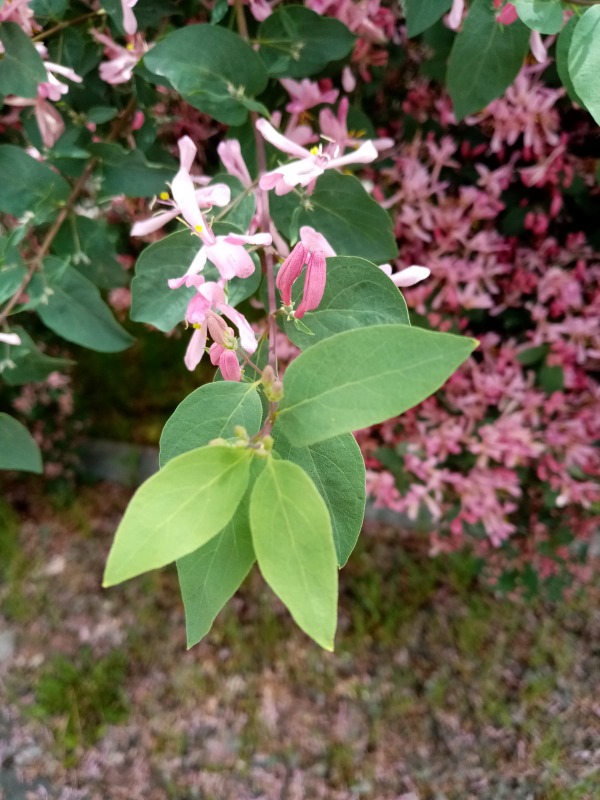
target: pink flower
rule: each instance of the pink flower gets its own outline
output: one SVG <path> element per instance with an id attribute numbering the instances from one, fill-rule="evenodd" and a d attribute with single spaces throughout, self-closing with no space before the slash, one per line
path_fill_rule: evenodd
<path id="1" fill-rule="evenodd" d="M 124 47 L 113 41 L 111 37 L 92 29 L 91 34 L 97 41 L 105 46 L 105 54 L 109 60 L 101 63 L 99 69 L 100 76 L 107 84 L 118 85 L 127 82 L 132 78 L 133 69 L 149 48 L 149 47 L 140 34 L 136 36 Z"/>
<path id="2" fill-rule="evenodd" d="M 156 231 L 181 214 L 187 223 L 197 232 L 198 227 L 204 229 L 206 225 L 199 208 L 209 208 L 214 205 L 219 206 L 226 206 L 230 201 L 230 188 L 225 184 L 216 184 L 198 189 L 194 188 L 194 179 L 189 173 L 198 149 L 188 136 L 181 138 L 178 143 L 180 154 L 180 168 L 172 183 L 173 200 L 169 199 L 167 194 L 163 193 L 160 198 L 161 202 L 169 207 L 169 210 L 162 211 L 156 215 L 147 219 L 136 222 L 131 231 L 131 236 L 143 236 Z"/>
<path id="3" fill-rule="evenodd" d="M 259 119 L 256 124 L 257 129 L 266 140 L 282 151 L 294 156 L 298 159 L 264 174 L 259 181 L 260 188 L 269 190 L 274 188 L 277 195 L 287 194 L 296 186 L 308 186 L 327 170 L 341 168 L 353 163 L 369 163 L 377 158 L 377 150 L 371 141 L 366 141 L 352 153 L 340 156 L 341 148 L 337 145 L 328 145 L 324 151 L 322 145 L 307 150 L 279 132 L 264 119 Z"/>
<path id="4" fill-rule="evenodd" d="M 131 35 L 135 34 L 137 30 L 137 21 L 132 9 L 137 4 L 138 0 L 121 0 L 121 4 L 123 17 L 123 28 L 126 34 Z"/>
<path id="5" fill-rule="evenodd" d="M 319 115 L 319 122 L 322 134 L 327 138 L 333 141 L 342 151 L 349 147 L 359 147 L 362 143 L 360 139 L 350 134 L 347 127 L 347 118 L 349 107 L 349 101 L 346 96 L 340 101 L 336 116 L 331 109 L 322 109 Z M 388 149 L 394 145 L 393 139 L 385 137 L 370 140 L 371 144 L 374 146 L 378 153 L 384 150 Z"/>
<path id="6" fill-rule="evenodd" d="M 299 82 L 289 79 L 279 80 L 293 100 L 286 106 L 286 110 L 291 113 L 301 113 L 320 104 L 325 104 L 334 103 L 338 96 L 339 92 L 337 89 L 330 88 L 322 90 L 320 84 L 305 78 Z"/>
<path id="7" fill-rule="evenodd" d="M 226 348 L 215 342 L 210 346 L 210 359 L 212 364 L 219 367 L 225 381 L 241 381 L 241 371 L 237 356 L 234 350 Z"/>
<path id="8" fill-rule="evenodd" d="M 398 288 L 403 288 L 412 286 L 427 278 L 431 274 L 428 268 L 421 266 L 413 265 L 403 269 L 395 273 L 392 272 L 392 268 L 390 264 L 384 264 L 379 267 L 393 282 Z"/>
<path id="9" fill-rule="evenodd" d="M 451 9 L 447 18 L 448 26 L 453 30 L 458 30 L 461 24 L 465 5 L 465 0 L 453 0 Z"/>
<path id="10" fill-rule="evenodd" d="M 183 285 L 187 287 L 195 286 L 197 293 L 190 299 L 186 313 L 186 322 L 194 326 L 195 330 L 188 346 L 184 360 L 187 368 L 191 371 L 197 366 L 201 359 L 205 349 L 208 330 L 208 322 L 215 309 L 220 312 L 230 320 L 238 329 L 242 348 L 251 355 L 257 349 L 257 341 L 253 330 L 243 315 L 235 309 L 226 303 L 225 293 L 222 284 L 215 282 L 207 282 L 203 276 L 190 275 L 182 278 L 168 280 L 169 288 L 176 289 Z"/>
<path id="11" fill-rule="evenodd" d="M 239 141 L 235 139 L 228 139 L 220 142 L 217 148 L 218 154 L 227 172 L 238 179 L 244 187 L 249 188 L 252 184 L 252 180 L 241 152 L 241 146 Z"/>
<path id="12" fill-rule="evenodd" d="M 513 23 L 519 18 L 515 6 L 509 2 L 503 4 L 503 0 L 494 0 L 494 7 L 497 9 L 502 7 L 496 18 L 497 22 L 505 25 L 509 25 Z"/>
<path id="13" fill-rule="evenodd" d="M 325 238 L 319 233 L 309 226 L 305 226 L 300 229 L 300 240 L 283 263 L 276 278 L 276 284 L 281 293 L 283 305 L 288 308 L 292 308 L 292 288 L 306 264 L 306 273 L 302 301 L 293 315 L 297 319 L 302 318 L 306 312 L 317 308 L 321 301 L 324 292 L 326 280 L 326 257 L 335 256 L 335 253 Z"/>

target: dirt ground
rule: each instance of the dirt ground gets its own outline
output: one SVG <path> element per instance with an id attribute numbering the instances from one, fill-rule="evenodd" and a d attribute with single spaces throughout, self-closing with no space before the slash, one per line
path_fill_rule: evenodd
<path id="1" fill-rule="evenodd" d="M 107 591 L 99 588 L 103 564 L 129 492 L 106 483 L 84 488 L 74 501 L 57 510 L 55 500 L 20 489 L 0 509 L 0 793 L 2 800 L 350 800 L 598 800 L 600 793 L 600 620 L 597 588 L 554 604 L 500 598 L 478 583 L 466 558 L 431 560 L 397 530 L 378 528 L 366 531 L 341 580 L 340 622 L 334 655 L 322 652 L 297 629 L 256 572 L 217 620 L 209 637 L 189 652 L 185 648 L 184 620 L 174 569 L 166 569 Z"/>

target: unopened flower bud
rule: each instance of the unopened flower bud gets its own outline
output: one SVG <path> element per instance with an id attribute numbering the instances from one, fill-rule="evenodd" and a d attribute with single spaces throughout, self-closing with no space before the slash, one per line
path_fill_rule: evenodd
<path id="1" fill-rule="evenodd" d="M 239 438 L 247 440 L 248 439 L 248 435 L 247 431 L 243 426 L 239 425 L 238 425 L 233 428 L 234 435 Z"/>
<path id="2" fill-rule="evenodd" d="M 276 378 L 275 373 L 271 365 L 266 365 L 263 371 L 262 379 L 265 384 L 271 384 Z"/>

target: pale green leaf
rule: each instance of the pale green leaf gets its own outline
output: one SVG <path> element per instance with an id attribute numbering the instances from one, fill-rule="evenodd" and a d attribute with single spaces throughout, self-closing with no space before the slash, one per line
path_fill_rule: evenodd
<path id="1" fill-rule="evenodd" d="M 477 344 L 475 340 L 450 334 L 433 332 L 404 325 L 380 325 L 341 333 L 320 342 L 297 357 L 287 369 L 284 378 L 284 397 L 279 408 L 278 425 L 294 446 L 304 446 L 375 424 L 402 413 L 421 402 L 437 390 L 466 359 Z"/>
<path id="2" fill-rule="evenodd" d="M 288 461 L 270 460 L 255 485 L 250 504 L 250 519 L 254 549 L 261 572 L 267 583 L 288 608 L 299 627 L 325 649 L 333 650 L 337 616 L 337 594 L 338 580 L 336 555 L 328 509 L 314 484 L 302 468 Z"/>
<path id="3" fill-rule="evenodd" d="M 569 72 L 569 53 L 574 32 L 579 19 L 577 16 L 573 16 L 567 23 L 559 35 L 557 40 L 556 49 L 556 65 L 559 76 L 572 102 L 584 107 L 584 104 L 577 94 Z"/>
<path id="4" fill-rule="evenodd" d="M 600 5 L 596 5 L 587 9 L 578 22 L 573 33 L 569 54 L 568 69 L 575 91 L 596 122 L 600 125 Z"/>
<path id="5" fill-rule="evenodd" d="M 115 585 L 143 573 L 166 565 L 198 549 L 224 528 L 232 517 L 247 488 L 251 455 L 250 450 L 209 446 L 186 453 L 172 460 L 138 489 L 128 507 L 116 534 L 107 562 L 103 586 Z"/>
<path id="6" fill-rule="evenodd" d="M 230 438 L 234 436 L 234 428 L 239 425 L 244 427 L 251 437 L 260 429 L 262 417 L 262 404 L 257 391 L 252 385 L 227 381 L 220 381 L 201 386 L 183 400 L 166 423 L 160 439 L 160 463 L 162 467 L 173 458 L 187 451 L 206 445 L 212 440 L 218 438 Z"/>
<path id="7" fill-rule="evenodd" d="M 276 424 L 273 430 L 275 452 L 285 460 L 291 461 L 303 468 L 313 481 L 327 506 L 330 516 L 338 563 L 340 567 L 344 566 L 353 550 L 360 533 L 364 516 L 366 497 L 365 483 L 366 479 L 364 461 L 359 447 L 354 437 L 348 433 L 304 447 L 293 447 L 281 431 L 280 426 Z"/>
<path id="8" fill-rule="evenodd" d="M 564 9 L 561 0 L 514 0 L 515 7 L 520 18 L 528 27 L 541 33 L 551 35 L 556 34 L 562 29 L 563 23 Z"/>
<path id="9" fill-rule="evenodd" d="M 252 462 L 247 490 L 232 518 L 223 530 L 196 551 L 177 561 L 177 567 L 186 620 L 187 642 L 188 649 L 196 644 L 209 632 L 216 616 L 241 585 L 255 561 L 249 518 L 249 504 L 255 481 L 265 463 L 256 459 Z"/>

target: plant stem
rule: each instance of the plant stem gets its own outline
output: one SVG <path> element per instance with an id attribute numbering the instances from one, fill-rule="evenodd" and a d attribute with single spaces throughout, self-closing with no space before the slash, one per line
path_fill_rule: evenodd
<path id="1" fill-rule="evenodd" d="M 106 15 L 106 11 L 103 9 L 87 13 L 71 19 L 60 22 L 51 28 L 40 33 L 32 38 L 33 42 L 43 41 L 43 40 L 64 29 L 83 21 L 97 17 Z"/>

